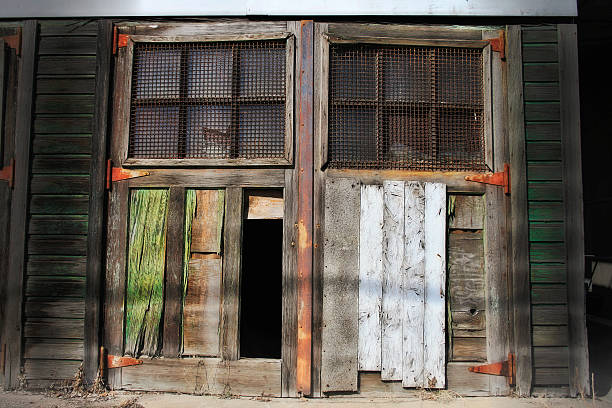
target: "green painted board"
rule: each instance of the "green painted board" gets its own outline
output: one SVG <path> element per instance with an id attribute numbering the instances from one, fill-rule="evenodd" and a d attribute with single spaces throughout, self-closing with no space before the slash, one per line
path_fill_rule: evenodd
<path id="1" fill-rule="evenodd" d="M 559 201 L 563 200 L 563 184 L 560 182 L 528 182 L 528 200 L 533 201 Z"/>
<path id="2" fill-rule="evenodd" d="M 542 262 L 540 263 L 552 262 L 556 263 L 565 262 L 565 245 L 562 243 L 530 243 L 530 262 Z"/>
<path id="3" fill-rule="evenodd" d="M 125 353 L 134 356 L 146 355 L 152 356 L 158 355 L 161 351 L 161 339 L 160 330 L 163 326 L 162 317 L 167 225 L 169 190 L 163 189 L 136 189 L 131 191 L 129 216 L 126 303 L 125 344 Z"/>
<path id="4" fill-rule="evenodd" d="M 529 238 L 530 242 L 562 242 L 564 239 L 564 223 L 546 223 L 530 222 L 529 227 Z"/>
<path id="5" fill-rule="evenodd" d="M 528 210 L 529 212 L 529 222 L 538 221 L 555 221 L 562 222 L 564 219 L 564 208 L 563 203 L 553 202 L 530 202 Z"/>
<path id="6" fill-rule="evenodd" d="M 567 272 L 566 265 L 562 263 L 556 264 L 532 263 L 530 267 L 531 279 L 531 283 L 566 283 Z"/>

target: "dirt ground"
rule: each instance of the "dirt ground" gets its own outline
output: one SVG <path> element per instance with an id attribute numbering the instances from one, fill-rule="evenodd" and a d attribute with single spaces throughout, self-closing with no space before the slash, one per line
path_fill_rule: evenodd
<path id="1" fill-rule="evenodd" d="M 142 408 L 199 408 L 208 407 L 231 408 L 268 408 L 286 408 L 291 407 L 308 408 L 331 407 L 342 408 L 364 408 L 374 406 L 382 408 L 398 407 L 415 408 L 443 407 L 448 408 L 513 408 L 517 407 L 542 408 L 597 408 L 612 407 L 612 401 L 585 399 L 553 398 L 515 398 L 511 397 L 497 398 L 463 398 L 444 393 L 427 393 L 411 398 L 355 398 L 343 397 L 319 399 L 241 398 L 223 398 L 204 396 L 150 393 L 128 393 L 122 392 L 76 397 L 70 397 L 64 394 L 48 392 L 42 393 L 17 391 L 13 392 L 0 392 L 0 407 L 5 408 Z"/>

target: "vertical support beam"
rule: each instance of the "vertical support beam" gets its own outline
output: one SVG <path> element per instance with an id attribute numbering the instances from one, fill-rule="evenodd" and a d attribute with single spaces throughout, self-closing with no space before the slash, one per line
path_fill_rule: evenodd
<path id="1" fill-rule="evenodd" d="M 559 24 L 558 29 L 560 80 L 561 119 L 561 137 L 563 153 L 565 220 L 565 233 L 567 256 L 567 275 L 569 323 L 569 380 L 571 397 L 581 394 L 589 394 L 590 388 L 588 360 L 588 346 L 586 328 L 586 315 L 584 285 L 584 240 L 583 207 L 579 97 L 577 31 L 575 24 Z"/>
<path id="2" fill-rule="evenodd" d="M 163 352 L 163 357 L 174 358 L 179 356 L 181 341 L 182 316 L 183 272 L 184 242 L 185 214 L 185 187 L 170 187 L 167 230 L 166 264 L 164 292 Z"/>
<path id="3" fill-rule="evenodd" d="M 0 183 L 0 366 L 1 368 L 4 360 L 4 349 L 5 345 L 2 338 L 5 318 L 5 301 L 6 293 L 5 289 L 8 252 L 9 239 L 8 228 L 10 224 L 10 211 L 11 189 L 7 183 Z M 0 38 L 0 168 L 4 166 L 8 145 L 7 141 L 9 137 L 4 128 L 5 120 L 4 112 L 6 104 L 5 97 L 5 90 L 6 82 L 5 69 L 8 60 L 4 40 Z M 4 384 L 4 372 L 0 370 L 0 384 Z"/>
<path id="4" fill-rule="evenodd" d="M 103 269 L 103 257 L 105 189 L 105 167 L 107 143 L 107 129 L 113 30 L 111 20 L 100 20 L 98 24 L 96 63 L 95 115 L 93 123 L 92 150 L 90 169 L 90 184 L 87 252 L 85 317 L 84 324 L 84 371 L 86 384 L 92 383 L 96 377 L 99 363 L 101 296 L 101 288 Z"/>
<path id="5" fill-rule="evenodd" d="M 7 279 L 6 320 L 4 330 L 3 340 L 6 344 L 5 365 L 5 388 L 16 388 L 19 384 L 19 376 L 21 367 L 22 347 L 22 309 L 23 281 L 25 262 L 26 230 L 30 168 L 30 152 L 33 98 L 37 34 L 38 25 L 36 20 L 27 20 L 24 25 L 22 41 L 22 50 L 17 101 L 17 111 L 15 135 L 15 181 L 11 206 L 11 219 L 8 274 Z"/>
<path id="6" fill-rule="evenodd" d="M 511 177 L 512 247 L 512 288 L 514 323 L 514 350 L 516 357 L 516 386 L 519 396 L 527 396 L 531 394 L 532 380 L 532 367 L 530 297 L 529 251 L 528 230 L 528 213 L 525 138 L 523 98 L 523 91 L 521 29 L 518 25 L 508 26 L 507 49 L 507 55 L 508 116 L 508 130 Z"/>
<path id="7" fill-rule="evenodd" d="M 243 189 L 239 187 L 230 187 L 226 189 L 225 197 L 224 252 L 222 292 L 223 296 L 222 307 L 222 315 L 220 335 L 221 355 L 224 360 L 238 360 L 240 355 L 239 325 L 240 319 L 240 285 L 243 212 Z"/>
<path id="8" fill-rule="evenodd" d="M 298 68 L 300 95 L 298 106 L 298 120 L 299 124 L 298 139 L 298 236 L 297 242 L 298 282 L 297 289 L 298 297 L 297 370 L 296 385 L 297 391 L 303 395 L 311 395 L 312 327 L 312 271 L 313 193 L 313 78 L 314 68 L 313 61 L 314 39 L 313 35 L 314 25 L 313 20 L 303 20 L 300 24 L 300 36 L 301 40 L 298 59 L 299 63 Z"/>

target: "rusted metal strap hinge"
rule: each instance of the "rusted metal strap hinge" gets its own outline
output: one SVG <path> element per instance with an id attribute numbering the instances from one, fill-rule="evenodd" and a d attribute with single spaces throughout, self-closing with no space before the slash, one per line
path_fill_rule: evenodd
<path id="1" fill-rule="evenodd" d="M 113 55 L 116 55 L 118 51 L 118 48 L 126 47 L 128 43 L 129 37 L 130 36 L 126 34 L 122 34 L 118 33 L 118 31 L 117 27 L 114 27 L 113 34 Z"/>
<path id="2" fill-rule="evenodd" d="M 112 182 L 115 182 L 128 179 L 146 176 L 148 176 L 150 173 L 146 171 L 136 170 L 131 170 L 118 167 L 113 167 L 111 160 L 107 160 L 106 179 L 106 186 L 107 190 L 111 189 Z"/>
<path id="3" fill-rule="evenodd" d="M 8 182 L 9 187 L 12 189 L 14 185 L 14 174 L 15 160 L 11 158 L 10 164 L 0 169 L 0 180 L 4 180 Z"/>
<path id="4" fill-rule="evenodd" d="M 22 36 L 21 27 L 17 27 L 16 34 L 2 37 L 6 45 L 10 48 L 15 49 L 15 53 L 19 56 L 21 51 L 21 44 Z"/>
<path id="5" fill-rule="evenodd" d="M 143 361 L 135 358 L 122 356 L 117 356 L 108 354 L 106 360 L 106 366 L 108 369 L 113 368 L 117 368 L 138 365 L 142 365 Z"/>
<path id="6" fill-rule="evenodd" d="M 503 186 L 505 194 L 510 194 L 510 169 L 509 164 L 505 163 L 503 172 L 481 174 L 466 176 L 464 180 L 487 184 Z"/>
<path id="7" fill-rule="evenodd" d="M 508 360 L 496 363 L 489 364 L 469 367 L 468 369 L 470 372 L 477 373 L 507 377 L 510 385 L 515 385 L 516 364 L 515 357 L 513 353 L 508 353 Z"/>
<path id="8" fill-rule="evenodd" d="M 498 38 L 494 38 L 486 40 L 491 44 L 491 47 L 492 50 L 500 53 L 500 58 L 503 60 L 507 59 L 506 58 L 505 53 L 505 32 L 504 30 L 500 30 Z"/>

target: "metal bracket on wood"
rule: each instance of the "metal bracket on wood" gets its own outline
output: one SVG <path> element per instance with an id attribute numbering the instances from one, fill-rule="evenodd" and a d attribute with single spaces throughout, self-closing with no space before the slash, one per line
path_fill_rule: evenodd
<path id="1" fill-rule="evenodd" d="M 114 27 L 113 32 L 113 55 L 117 55 L 118 48 L 126 47 L 128 43 L 129 37 L 129 35 L 125 34 L 119 34 L 118 31 L 117 27 Z"/>
<path id="2" fill-rule="evenodd" d="M 15 49 L 16 55 L 20 56 L 21 50 L 21 39 L 22 35 L 21 28 L 20 26 L 16 31 L 16 34 L 2 37 L 6 45 L 10 48 L 11 48 Z"/>
<path id="3" fill-rule="evenodd" d="M 468 367 L 469 372 L 477 373 L 507 377 L 510 385 L 515 385 L 516 364 L 515 357 L 513 353 L 508 353 L 508 360 L 500 362 L 489 364 L 477 366 Z"/>
<path id="4" fill-rule="evenodd" d="M 500 53 L 500 58 L 503 60 L 507 59 L 506 58 L 505 53 L 505 32 L 504 30 L 500 30 L 498 38 L 494 38 L 486 40 L 491 44 L 491 47 L 492 50 Z"/>
<path id="5" fill-rule="evenodd" d="M 118 356 L 108 354 L 106 360 L 106 366 L 108 369 L 113 368 L 117 368 L 138 365 L 142 365 L 144 361 L 132 357 Z"/>
<path id="6" fill-rule="evenodd" d="M 150 174 L 148 171 L 135 170 L 131 170 L 118 167 L 113 167 L 111 160 L 107 160 L 106 186 L 107 190 L 111 189 L 112 182 L 115 182 L 128 179 L 146 176 Z"/>
<path id="7" fill-rule="evenodd" d="M 505 163 L 503 172 L 481 174 L 466 176 L 464 180 L 487 184 L 503 186 L 504 188 L 504 193 L 508 195 L 510 194 L 510 169 L 509 164 Z"/>
<path id="8" fill-rule="evenodd" d="M 4 180 L 8 182 L 9 187 L 12 189 L 14 185 L 14 167 L 15 162 L 14 159 L 11 159 L 10 164 L 0 169 L 0 180 Z"/>

